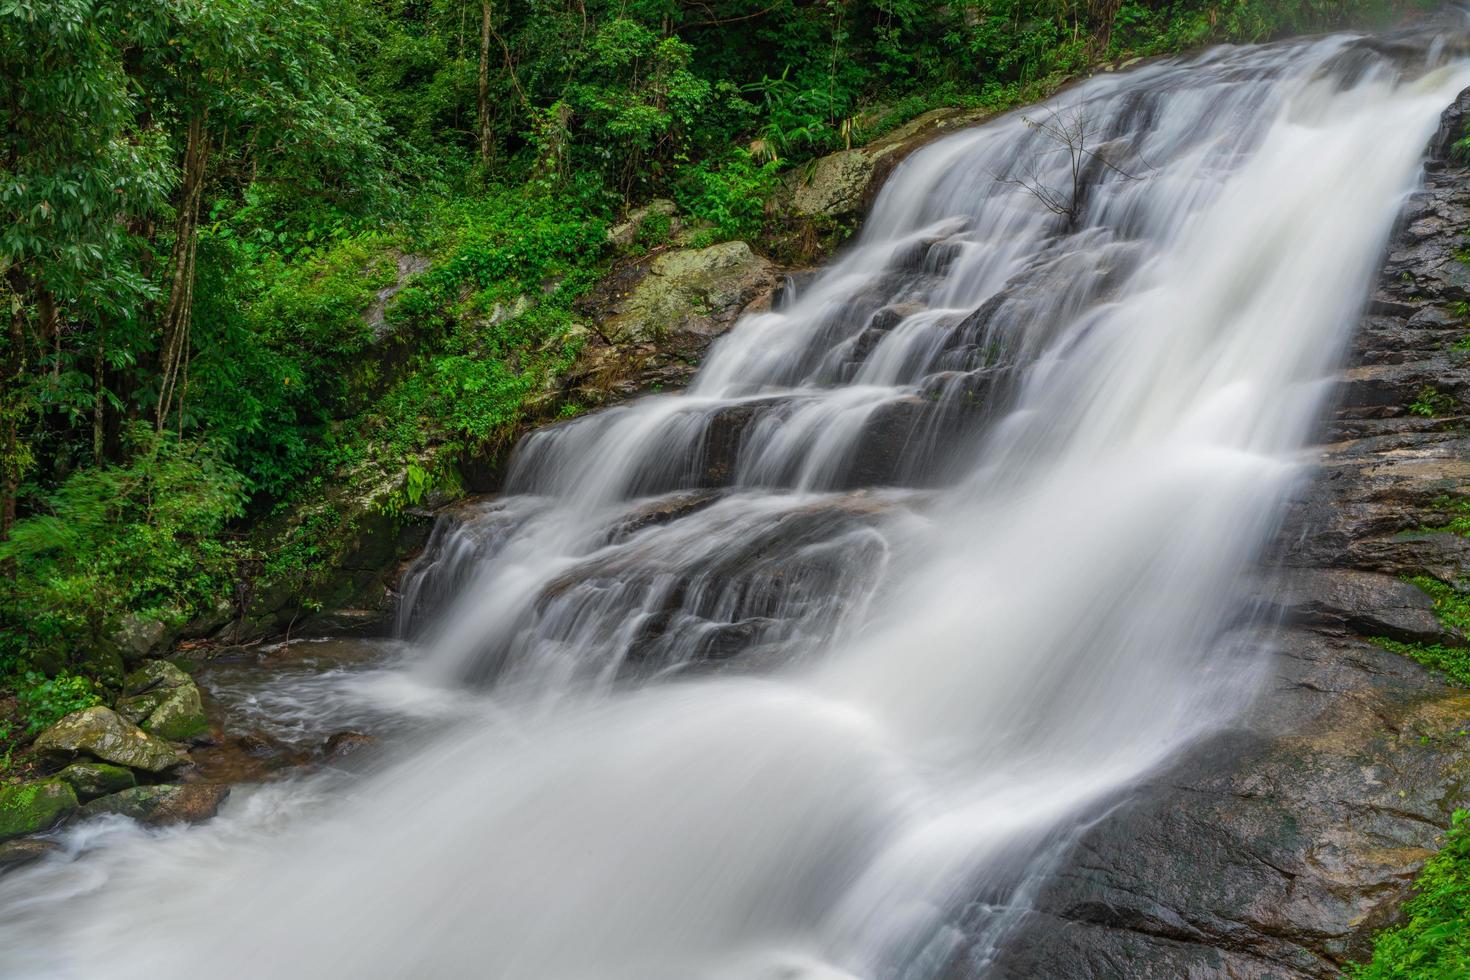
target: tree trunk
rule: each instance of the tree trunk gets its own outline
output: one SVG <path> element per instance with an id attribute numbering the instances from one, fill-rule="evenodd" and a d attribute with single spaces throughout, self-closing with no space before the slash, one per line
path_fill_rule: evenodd
<path id="1" fill-rule="evenodd" d="M 491 154 L 490 98 L 489 91 L 491 41 L 492 37 L 492 0 L 481 0 L 482 18 L 478 82 L 477 124 L 479 156 L 482 164 L 489 165 Z"/>
<path id="2" fill-rule="evenodd" d="M 106 396 L 105 377 L 105 330 L 99 322 L 98 327 L 98 336 L 93 358 L 94 396 L 92 435 L 94 463 L 99 466 L 103 464 L 105 456 L 105 400 Z"/>
<path id="3" fill-rule="evenodd" d="M 208 143 L 202 113 L 191 118 L 189 122 L 174 240 L 170 262 L 170 289 L 161 327 L 159 394 L 155 412 L 156 430 L 162 432 L 177 395 L 181 414 L 184 394 L 179 382 L 189 347 L 189 332 L 193 295 L 198 221 L 208 153 Z"/>
<path id="4" fill-rule="evenodd" d="M 25 297 L 29 291 L 25 275 L 13 265 L 6 275 L 12 295 L 13 311 L 9 321 L 8 342 L 4 368 L 3 389 L 0 393 L 0 541 L 7 541 L 16 519 L 19 486 L 28 461 L 20 438 L 22 417 L 25 413 L 19 392 L 26 365 Z M 2 570 L 9 574 L 8 562 Z"/>

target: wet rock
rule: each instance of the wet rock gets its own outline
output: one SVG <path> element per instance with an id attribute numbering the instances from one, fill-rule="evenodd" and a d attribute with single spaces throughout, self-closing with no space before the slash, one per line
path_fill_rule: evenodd
<path id="1" fill-rule="evenodd" d="M 81 756 L 155 774 L 170 771 L 186 764 L 188 759 L 166 740 L 147 733 L 108 708 L 97 706 L 70 714 L 40 734 L 35 741 L 34 748 L 37 753 L 52 760 L 68 762 Z"/>
<path id="2" fill-rule="evenodd" d="M 329 758 L 340 759 L 353 755 L 376 744 L 377 739 L 370 735 L 355 731 L 342 731 L 332 735 L 324 742 L 322 753 Z"/>
<path id="3" fill-rule="evenodd" d="M 314 614 L 291 629 L 291 636 L 297 638 L 315 638 L 339 636 L 360 636 L 383 635 L 389 631 L 390 615 L 388 609 L 352 609 L 336 608 Z"/>
<path id="4" fill-rule="evenodd" d="M 51 829 L 75 812 L 78 806 L 77 796 L 69 784 L 59 779 L 47 779 L 0 787 L 0 841 L 7 841 L 14 838 Z"/>
<path id="5" fill-rule="evenodd" d="M 1348 569 L 1289 569 L 1273 580 L 1266 602 L 1280 612 L 1300 623 L 1341 628 L 1364 636 L 1382 636 L 1407 642 L 1442 643 L 1462 643 L 1463 639 L 1441 625 L 1434 613 L 1433 601 L 1418 588 L 1392 576 Z"/>
<path id="6" fill-rule="evenodd" d="M 116 710 L 124 718 L 136 724 L 146 732 L 171 741 L 189 741 L 208 734 L 208 725 L 198 688 L 188 674 L 166 661 L 153 660 L 148 662 L 127 676 Z"/>
<path id="7" fill-rule="evenodd" d="M 81 807 L 80 817 L 87 818 L 109 815 L 125 816 L 150 826 L 163 826 L 175 824 L 200 822 L 214 816 L 231 789 L 227 786 L 205 783 L 192 783 L 181 785 L 140 786 L 94 800 Z"/>
<path id="8" fill-rule="evenodd" d="M 57 774 L 57 778 L 70 785 L 80 801 L 84 803 L 95 798 L 119 792 L 134 787 L 138 781 L 131 770 L 105 763 L 81 761 L 70 764 Z"/>
<path id="9" fill-rule="evenodd" d="M 1264 690 L 1238 729 L 1213 736 L 1134 790 L 1099 806 L 1100 815 L 1063 846 L 1066 854 L 1044 876 L 1026 914 L 995 956 L 982 944 L 957 952 L 944 978 L 1102 980 L 1117 977 L 1236 977 L 1254 980 L 1337 980 L 1345 963 L 1367 957 L 1375 931 L 1393 922 L 1424 860 L 1437 848 L 1470 776 L 1470 692 L 1447 687 L 1428 671 L 1367 641 L 1373 635 L 1418 642 L 1464 642 L 1435 619 L 1426 597 L 1400 578 L 1428 574 L 1446 581 L 1462 580 L 1470 566 L 1470 539 L 1444 527 L 1465 515 L 1460 504 L 1470 483 L 1470 441 L 1452 420 L 1419 417 L 1408 407 L 1427 386 L 1464 402 L 1466 358 L 1451 347 L 1467 329 L 1458 304 L 1470 297 L 1470 268 L 1457 259 L 1470 218 L 1470 173 L 1440 161 L 1404 214 L 1342 380 L 1342 406 L 1326 427 L 1320 471 L 1291 510 L 1271 559 L 1289 566 L 1263 593 L 1264 604 L 1287 616 L 1290 625 L 1257 641 L 1270 652 Z M 965 931 L 980 937 L 1009 893 L 975 902 L 964 918 Z M 1469 93 L 1446 118 L 1436 153 L 1461 131 Z"/>
<path id="10" fill-rule="evenodd" d="M 21 838 L 0 844 L 0 874 L 36 861 L 60 849 L 59 845 L 53 841 L 36 838 Z"/>
<path id="11" fill-rule="evenodd" d="M 759 292 L 773 289 L 778 281 L 774 265 L 755 254 L 745 242 L 734 241 L 699 249 L 683 249 L 658 255 L 649 266 L 646 274 L 618 305 L 616 312 L 600 324 L 599 331 L 616 343 L 645 343 L 659 340 L 673 333 L 718 333 L 717 315 L 743 306 Z"/>

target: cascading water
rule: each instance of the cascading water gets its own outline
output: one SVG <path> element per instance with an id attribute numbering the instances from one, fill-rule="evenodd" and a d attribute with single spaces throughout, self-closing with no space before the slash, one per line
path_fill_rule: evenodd
<path id="1" fill-rule="evenodd" d="M 1441 110 L 1470 79 L 1466 65 L 1400 64 L 1349 37 L 1213 53 L 1090 80 L 1042 108 L 951 137 L 916 154 L 891 177 L 857 246 L 780 310 L 748 318 L 716 347 L 689 394 L 642 401 L 532 435 L 521 448 L 506 496 L 440 531 L 406 598 L 405 624 L 421 598 L 448 591 L 417 656 L 390 672 L 395 688 L 472 690 L 382 769 L 356 780 L 324 775 L 239 794 L 213 823 L 157 835 L 106 822 L 69 831 L 65 853 L 0 881 L 0 974 L 30 977 L 489 977 L 510 980 L 979 976 L 1077 819 L 1202 732 L 1230 720 L 1252 693 L 1254 658 L 1235 637 L 1239 581 L 1268 540 L 1386 239 Z M 969 959 L 957 962 L 957 909 L 968 901 Z"/>

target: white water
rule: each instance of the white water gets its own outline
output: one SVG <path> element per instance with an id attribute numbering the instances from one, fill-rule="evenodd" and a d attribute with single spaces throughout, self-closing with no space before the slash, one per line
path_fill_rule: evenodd
<path id="1" fill-rule="evenodd" d="M 494 978 L 498 980 L 674 980 L 767 977 L 936 977 L 959 945 L 958 907 L 981 894 L 994 905 L 967 915 L 975 950 L 954 976 L 980 975 L 1076 822 L 1197 735 L 1230 721 L 1251 694 L 1255 660 L 1228 632 L 1241 578 L 1271 533 L 1384 244 L 1441 110 L 1470 79 L 1464 65 L 1403 73 L 1340 39 L 1234 51 L 1097 79 L 1066 94 L 1132 180 L 1099 167 L 1074 230 L 1005 177 L 1035 161 L 1059 175 L 1067 157 L 1016 115 L 920 151 L 891 178 L 857 246 L 784 310 L 746 319 L 714 351 L 689 395 L 648 400 L 535 436 L 523 450 L 509 496 L 438 552 L 461 590 L 414 665 L 355 682 L 356 696 L 393 699 L 451 686 L 444 717 L 381 771 L 356 781 L 327 776 L 238 793 L 215 822 L 158 834 L 106 822 L 67 833 L 68 854 L 0 879 L 0 975 L 26 977 Z M 758 676 L 678 670 L 731 637 L 773 668 Z M 878 478 L 857 468 L 874 455 L 872 422 L 907 410 L 903 458 Z M 699 496 L 718 423 L 741 419 L 719 496 Z M 904 479 L 941 488 L 849 490 Z"/>

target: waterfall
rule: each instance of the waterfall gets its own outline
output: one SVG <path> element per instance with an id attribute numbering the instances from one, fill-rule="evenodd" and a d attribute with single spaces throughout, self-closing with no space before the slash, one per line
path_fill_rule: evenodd
<path id="1" fill-rule="evenodd" d="M 506 493 L 442 526 L 409 588 L 401 621 L 420 651 L 393 670 L 395 684 L 459 692 L 448 711 L 365 777 L 310 777 L 241 794 L 209 825 L 157 834 L 106 823 L 69 832 L 65 854 L 0 880 L 0 975 L 38 977 L 494 978 L 498 980 L 668 980 L 756 978 L 931 978 L 954 968 L 963 906 L 976 977 L 1025 912 L 1027 896 L 1081 820 L 1190 741 L 1237 718 L 1259 681 L 1255 640 L 1240 630 L 1243 581 L 1272 535 L 1286 496 L 1310 468 L 1309 440 L 1393 225 L 1442 110 L 1470 80 L 1465 63 L 1398 62 L 1355 37 L 1209 51 L 1093 78 L 1040 105 L 948 137 L 911 156 L 890 177 L 858 241 L 783 307 L 746 318 L 715 346 L 687 394 L 652 397 L 533 433 L 518 449 Z"/>

